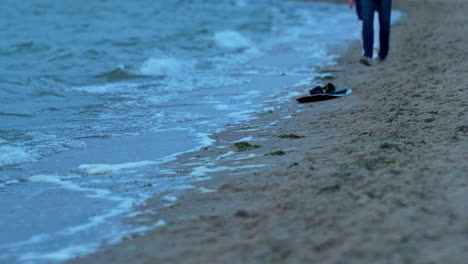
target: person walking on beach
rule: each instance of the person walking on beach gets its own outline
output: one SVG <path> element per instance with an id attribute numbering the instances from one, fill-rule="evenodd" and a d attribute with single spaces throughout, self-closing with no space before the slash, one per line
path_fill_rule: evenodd
<path id="1" fill-rule="evenodd" d="M 389 51 L 390 27 L 390 21 L 392 0 L 348 0 L 349 7 L 352 8 L 356 5 L 358 16 L 363 22 L 362 31 L 362 35 L 364 54 L 360 61 L 363 64 L 368 66 L 372 65 L 374 36 L 374 27 L 373 29 L 374 15 L 375 11 L 377 11 L 379 15 L 380 33 L 379 31 L 380 47 L 378 56 L 378 60 L 383 63 L 386 59 Z"/>

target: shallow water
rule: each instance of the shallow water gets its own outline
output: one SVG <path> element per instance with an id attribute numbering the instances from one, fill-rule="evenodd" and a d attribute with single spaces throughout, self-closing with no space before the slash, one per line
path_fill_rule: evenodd
<path id="1" fill-rule="evenodd" d="M 113 243 L 135 228 L 122 223 L 131 208 L 154 194 L 190 188 L 190 182 L 204 179 L 190 174 L 182 175 L 161 167 L 180 153 L 190 151 L 211 143 L 210 134 L 224 130 L 226 124 L 253 118 L 270 102 L 277 102 L 293 96 L 301 84 L 310 83 L 318 66 L 332 64 L 335 55 L 328 52 L 328 47 L 359 38 L 359 23 L 345 5 L 272 0 L 245 1 L 237 0 L 122 1 L 57 1 L 49 0 L 27 1 L 5 0 L 0 13 L 0 157 L 0 262 L 43 263 L 59 262 L 74 256 L 91 252 L 102 242 Z"/>

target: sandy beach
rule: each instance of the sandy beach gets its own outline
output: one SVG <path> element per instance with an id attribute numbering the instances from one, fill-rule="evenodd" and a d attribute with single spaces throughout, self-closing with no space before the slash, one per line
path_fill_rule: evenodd
<path id="1" fill-rule="evenodd" d="M 387 63 L 367 67 L 359 64 L 361 49 L 359 41 L 342 50 L 337 66 L 322 70 L 335 78 L 331 81 L 338 87 L 352 87 L 354 93 L 341 99 L 299 105 L 292 99 L 288 104 L 272 105 L 275 110 L 259 114 L 257 119 L 238 125 L 232 125 L 224 132 L 214 135 L 215 144 L 196 152 L 183 155 L 176 162 L 182 164 L 180 173 L 201 177 L 210 176 L 210 180 L 200 181 L 196 187 L 169 201 L 173 205 L 165 208 L 150 199 L 139 215 L 130 220 L 136 224 L 151 225 L 163 219 L 166 224 L 154 230 L 134 234 L 115 246 L 103 246 L 97 253 L 73 260 L 67 263 L 371 263 L 465 263 L 468 258 L 468 143 L 467 139 L 468 37 L 468 0 L 394 0 L 394 7 L 406 13 L 405 17 L 392 27 L 391 48 Z M 252 147 L 241 152 L 233 143 L 247 141 Z M 205 163 L 190 166 L 193 161 Z M 304 94 L 310 89 L 304 85 Z"/>

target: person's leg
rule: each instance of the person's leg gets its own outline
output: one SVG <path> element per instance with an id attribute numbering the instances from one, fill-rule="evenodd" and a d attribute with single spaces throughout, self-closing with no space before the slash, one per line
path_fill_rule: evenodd
<path id="1" fill-rule="evenodd" d="M 364 50 L 364 57 L 368 58 L 372 58 L 373 54 L 374 31 L 373 27 L 374 15 L 376 5 L 375 0 L 361 0 L 361 8 L 363 23 L 362 31 L 362 35 Z"/>
<path id="2" fill-rule="evenodd" d="M 362 15 L 361 4 L 361 0 L 356 0 L 355 5 L 356 12 L 359 20 L 362 20 Z"/>
<path id="3" fill-rule="evenodd" d="M 380 60 L 384 61 L 387 57 L 389 50 L 390 28 L 391 20 L 390 22 L 391 16 L 391 10 L 392 0 L 378 0 L 379 2 L 377 9 L 378 8 L 380 28 L 380 34 L 379 32 L 380 40 L 380 47 L 379 56 Z"/>

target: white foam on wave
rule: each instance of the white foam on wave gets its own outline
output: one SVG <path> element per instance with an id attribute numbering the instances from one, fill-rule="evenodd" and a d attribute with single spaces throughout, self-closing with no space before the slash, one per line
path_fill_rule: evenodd
<path id="1" fill-rule="evenodd" d="M 195 177 L 199 177 L 204 176 L 208 173 L 216 171 L 214 169 L 210 169 L 205 166 L 200 166 L 193 169 L 189 176 Z"/>
<path id="2" fill-rule="evenodd" d="M 95 249 L 98 245 L 95 243 L 91 244 L 81 245 L 75 245 L 63 248 L 59 250 L 45 253 L 40 253 L 30 252 L 23 255 L 20 258 L 21 261 L 25 261 L 44 260 L 58 262 L 64 261 L 70 259 L 74 257 L 86 255 L 91 253 L 95 251 Z"/>
<path id="3" fill-rule="evenodd" d="M 135 201 L 132 199 L 113 196 L 109 196 L 107 199 L 120 202 L 118 206 L 104 214 L 91 217 L 89 220 L 89 222 L 82 225 L 70 227 L 63 231 L 63 234 L 70 235 L 75 234 L 75 233 L 95 227 L 103 223 L 108 219 L 112 217 L 117 216 L 125 212 L 128 212 L 135 205 Z"/>
<path id="4" fill-rule="evenodd" d="M 227 160 L 233 160 L 237 161 L 242 160 L 254 158 L 258 156 L 259 156 L 259 155 L 252 153 L 251 154 L 245 155 L 240 155 L 236 157 L 230 158 Z"/>
<path id="5" fill-rule="evenodd" d="M 197 133 L 198 140 L 199 142 L 202 146 L 203 147 L 209 146 L 216 142 L 216 140 L 215 140 L 210 137 L 212 135 L 208 133 Z"/>
<path id="6" fill-rule="evenodd" d="M 176 196 L 170 195 L 167 195 L 163 196 L 162 200 L 168 202 L 174 202 L 178 200 Z"/>
<path id="7" fill-rule="evenodd" d="M 59 249 L 54 251 L 44 252 L 30 252 L 26 253 L 19 257 L 19 260 L 25 263 L 36 263 L 38 260 L 52 262 L 62 262 L 74 258 L 91 254 L 97 250 L 99 246 L 99 243 L 90 243 L 86 244 L 81 244 L 73 245 Z M 166 225 L 166 221 L 160 219 L 151 225 L 138 227 L 133 229 L 131 229 L 124 233 L 118 235 L 107 241 L 109 245 L 110 245 L 119 243 L 123 238 L 135 233 L 143 233 Z"/>
<path id="8" fill-rule="evenodd" d="M 8 244 L 6 244 L 0 245 L 0 249 L 5 248 L 11 248 L 15 247 L 15 248 L 26 245 L 39 243 L 45 241 L 50 238 L 50 234 L 38 234 L 40 235 L 35 235 L 31 237 L 27 240 L 19 242 Z"/>
<path id="9" fill-rule="evenodd" d="M 216 104 L 218 105 L 214 105 L 214 108 L 218 110 L 228 110 L 230 107 L 228 105 L 222 104 Z"/>
<path id="10" fill-rule="evenodd" d="M 228 151 L 228 152 L 217 157 L 216 160 L 218 160 L 223 159 L 229 156 L 234 155 L 237 153 L 233 151 Z"/>
<path id="11" fill-rule="evenodd" d="M 254 165 L 249 165 L 234 167 L 221 167 L 209 168 L 205 166 L 203 166 L 195 167 L 189 175 L 191 177 L 200 177 L 204 176 L 209 173 L 211 173 L 223 171 L 232 171 L 240 169 L 257 168 L 268 166 L 265 164 L 256 164 Z M 206 178 L 209 179 L 209 177 Z"/>
<path id="12" fill-rule="evenodd" d="M 38 260 L 52 262 L 62 262 L 76 257 L 88 255 L 96 251 L 99 246 L 99 243 L 90 243 L 86 244 L 81 244 L 73 245 L 59 249 L 54 251 L 44 252 L 30 252 L 26 253 L 19 257 L 19 260 L 25 263 L 36 263 Z M 157 221 L 153 224 L 148 226 L 143 226 L 128 230 L 128 231 L 117 236 L 107 241 L 110 245 L 119 243 L 125 237 L 135 233 L 142 233 L 160 227 L 167 225 L 165 221 L 161 219 Z"/>
<path id="13" fill-rule="evenodd" d="M 171 78 L 166 84 L 155 87 L 154 93 L 150 94 L 143 99 L 150 104 L 158 104 L 170 101 L 171 100 L 179 100 L 181 95 L 178 93 L 183 92 L 189 92 L 194 90 L 205 89 L 215 89 L 221 87 L 233 86 L 238 85 L 242 85 L 248 83 L 249 81 L 238 78 L 234 78 L 220 75 L 216 76 L 203 76 L 203 78 L 199 78 L 202 76 L 195 74 L 187 74 L 186 72 L 181 72 L 178 76 Z"/>
<path id="14" fill-rule="evenodd" d="M 88 222 L 81 225 L 70 227 L 59 232 L 59 234 L 68 236 L 104 224 L 109 218 L 114 217 L 128 211 L 138 203 L 133 199 L 111 195 L 110 191 L 102 189 L 85 188 L 71 182 L 62 180 L 60 176 L 52 175 L 36 175 L 29 178 L 31 182 L 43 182 L 61 185 L 62 187 L 78 191 L 92 192 L 96 193 L 91 197 L 99 196 L 106 199 L 118 202 L 118 205 L 104 214 L 91 217 Z M 34 263 L 39 260 L 44 261 L 61 262 L 75 257 L 89 254 L 96 251 L 99 246 L 100 242 L 94 243 L 70 245 L 60 249 L 47 252 L 27 252 L 18 258 L 26 263 Z M 119 242 L 126 236 L 132 233 L 139 233 L 166 225 L 165 220 L 158 220 L 155 224 L 147 226 L 139 227 L 114 234 L 110 234 L 106 241 L 109 244 L 115 244 Z M 49 234 L 45 236 L 41 235 L 27 241 L 28 244 L 32 243 L 36 243 L 46 240 Z"/>
<path id="15" fill-rule="evenodd" d="M 42 182 L 56 184 L 60 185 L 64 188 L 69 190 L 78 191 L 92 192 L 95 194 L 91 195 L 87 195 L 90 197 L 99 198 L 108 198 L 108 197 L 111 193 L 110 191 L 105 189 L 89 188 L 82 187 L 70 181 L 63 180 L 63 178 L 59 176 L 55 175 L 36 175 L 31 177 L 30 176 L 29 181 L 34 182 Z M 63 177 L 67 179 L 71 179 L 69 176 L 67 177 Z M 79 176 L 78 176 L 74 178 L 79 178 Z"/>
<path id="16" fill-rule="evenodd" d="M 155 76 L 167 76 L 176 74 L 180 74 L 184 71 L 186 71 L 190 63 L 175 58 L 167 57 L 160 58 L 151 58 L 147 60 L 143 63 L 139 69 L 139 72 L 144 75 Z"/>
<path id="17" fill-rule="evenodd" d="M 161 123 L 163 124 L 170 123 L 175 123 L 188 122 L 194 120 L 203 118 L 204 116 L 200 114 L 192 112 L 171 111 L 170 112 L 166 111 L 159 111 L 152 116 Z"/>
<path id="18" fill-rule="evenodd" d="M 253 44 L 250 39 L 247 38 L 241 34 L 239 32 L 230 30 L 225 30 L 227 31 L 216 32 L 213 38 L 217 46 L 222 48 L 229 49 L 235 49 L 248 48 L 253 46 Z"/>
<path id="19" fill-rule="evenodd" d="M 242 110 L 244 111 L 240 111 L 229 113 L 226 115 L 230 118 L 232 118 L 236 120 L 251 120 L 256 119 L 258 118 L 254 116 L 255 111 L 253 110 Z"/>
<path id="20" fill-rule="evenodd" d="M 252 136 L 248 136 L 243 138 L 242 138 L 236 141 L 230 142 L 233 143 L 245 141 L 249 141 L 253 140 L 253 137 Z"/>
<path id="21" fill-rule="evenodd" d="M 83 187 L 75 183 L 61 179 L 61 177 L 56 175 L 37 175 L 29 177 L 30 182 L 42 182 L 60 185 L 62 187 L 69 190 L 85 192 L 91 192 L 86 196 L 93 198 L 105 199 L 119 203 L 118 205 L 104 214 L 91 217 L 88 222 L 81 225 L 70 227 L 60 232 L 62 234 L 67 235 L 71 235 L 76 233 L 90 228 L 95 227 L 103 223 L 108 219 L 112 217 L 116 216 L 128 211 L 135 205 L 137 201 L 135 199 L 113 195 L 112 196 L 112 192 L 106 189 L 92 188 Z"/>
<path id="22" fill-rule="evenodd" d="M 26 148 L 22 147 L 17 147 L 6 145 L 2 146 L 0 146 L 0 166 L 13 165 L 30 162 L 33 162 L 37 160 L 40 156 L 40 155 L 34 152 L 28 151 Z"/>
<path id="23" fill-rule="evenodd" d="M 84 92 L 94 94 L 100 94 L 113 93 L 127 90 L 130 88 L 136 88 L 138 84 L 122 83 L 110 83 L 106 84 L 98 85 L 93 85 L 77 87 L 73 87 L 72 89 L 76 91 Z"/>
<path id="24" fill-rule="evenodd" d="M 271 103 L 282 103 L 290 101 L 293 98 L 301 96 L 304 93 L 302 93 L 298 91 L 288 91 L 287 93 L 280 95 L 282 94 L 279 94 L 275 95 L 274 99 L 266 100 L 266 102 Z"/>
<path id="25" fill-rule="evenodd" d="M 111 173 L 120 171 L 121 170 L 135 168 L 140 167 L 157 164 L 157 162 L 155 161 L 140 161 L 138 162 L 134 162 L 119 164 L 83 164 L 79 166 L 79 169 L 85 170 L 88 174 L 95 175 Z"/>
<path id="26" fill-rule="evenodd" d="M 210 193 L 217 192 L 217 190 L 215 189 L 210 189 L 203 187 L 199 187 L 198 190 L 200 193 Z"/>
<path id="27" fill-rule="evenodd" d="M 159 219 L 161 220 L 159 220 L 153 224 L 148 226 L 143 226 L 132 229 L 128 232 L 128 234 L 132 234 L 137 233 L 141 234 L 151 230 L 153 230 L 159 227 L 165 226 L 167 224 L 165 220 Z M 119 241 L 114 241 L 114 243 L 118 242 Z"/>
<path id="28" fill-rule="evenodd" d="M 28 179 L 32 182 L 43 182 L 54 183 L 58 183 L 58 184 L 62 183 L 62 181 L 58 176 L 52 175 L 34 175 L 36 176 L 32 176 Z"/>
<path id="29" fill-rule="evenodd" d="M 293 85 L 292 86 L 292 87 L 296 87 L 309 86 L 312 82 L 313 81 L 308 78 L 304 78 L 306 79 L 303 79 L 297 82 Z"/>
<path id="30" fill-rule="evenodd" d="M 106 189 L 90 188 L 83 187 L 77 184 L 70 181 L 61 180 L 60 176 L 54 175 L 36 175 L 29 178 L 30 182 L 42 182 L 60 185 L 64 188 L 69 190 L 87 192 L 93 193 L 86 196 L 94 198 L 106 199 L 112 201 L 118 202 L 118 205 L 116 207 L 101 215 L 97 215 L 90 218 L 88 222 L 84 224 L 70 227 L 65 230 L 61 231 L 62 234 L 69 235 L 91 228 L 103 223 L 108 219 L 115 216 L 119 215 L 129 210 L 133 207 L 135 203 L 135 199 L 121 197 L 112 195 L 110 191 Z"/>

